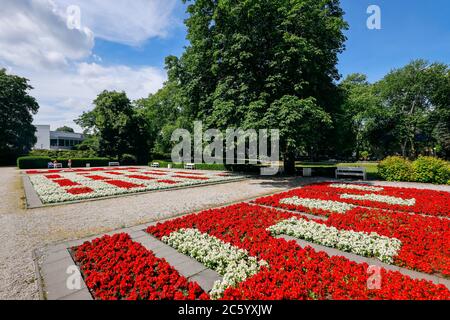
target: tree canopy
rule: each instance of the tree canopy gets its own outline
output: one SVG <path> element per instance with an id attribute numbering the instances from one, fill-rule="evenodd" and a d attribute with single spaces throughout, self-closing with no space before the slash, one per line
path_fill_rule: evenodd
<path id="1" fill-rule="evenodd" d="M 25 154 L 31 149 L 36 142 L 35 132 L 36 128 L 32 125 L 33 115 L 37 113 L 39 106 L 35 99 L 28 94 L 29 90 L 33 89 L 28 83 L 27 79 L 17 76 L 7 74 L 5 69 L 0 69 L 0 157 L 1 155 L 0 163 L 4 164 L 14 158 L 18 155 Z"/>

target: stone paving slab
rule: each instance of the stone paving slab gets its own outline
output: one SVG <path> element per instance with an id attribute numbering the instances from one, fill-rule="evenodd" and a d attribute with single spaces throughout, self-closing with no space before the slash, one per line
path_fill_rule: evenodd
<path id="1" fill-rule="evenodd" d="M 342 256 L 348 259 L 357 263 L 366 263 L 369 265 L 378 266 L 391 271 L 397 271 L 411 278 L 421 280 L 425 280 L 430 281 L 436 284 L 441 284 L 445 286 L 450 290 L 450 280 L 436 276 L 420 272 L 415 271 L 400 267 L 384 263 L 377 259 L 364 257 L 351 253 L 341 251 L 337 249 L 327 247 L 310 242 L 290 236 L 282 235 L 276 237 L 288 241 L 294 241 L 303 248 L 309 246 L 313 248 L 314 250 L 324 252 L 329 256 Z"/>
<path id="2" fill-rule="evenodd" d="M 34 188 L 28 176 L 26 175 L 22 175 L 22 179 L 26 200 L 26 207 L 30 209 L 41 207 L 43 206 L 43 204 L 37 193 Z"/>

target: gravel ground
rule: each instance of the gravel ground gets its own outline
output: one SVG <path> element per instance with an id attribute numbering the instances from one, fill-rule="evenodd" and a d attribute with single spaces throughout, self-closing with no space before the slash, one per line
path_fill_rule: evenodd
<path id="1" fill-rule="evenodd" d="M 31 250 L 67 240 L 73 240 L 154 221 L 200 210 L 246 200 L 268 194 L 280 192 L 315 180 L 313 179 L 292 179 L 271 178 L 249 179 L 237 182 L 178 190 L 160 192 L 71 204 L 27 210 L 24 209 L 24 196 L 21 183 L 20 172 L 14 168 L 0 168 L 0 177 L 2 182 L 0 186 L 0 224 L 2 228 L 0 234 L 0 299 L 39 299 Z M 434 186 L 411 183 L 372 182 L 375 184 L 422 188 L 450 191 L 450 186 Z"/>

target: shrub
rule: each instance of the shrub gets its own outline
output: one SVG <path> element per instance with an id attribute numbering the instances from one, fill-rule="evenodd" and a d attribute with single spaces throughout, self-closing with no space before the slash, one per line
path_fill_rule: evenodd
<path id="1" fill-rule="evenodd" d="M 122 165 L 136 165 L 137 161 L 137 160 L 136 156 L 129 154 L 123 154 L 120 161 Z"/>
<path id="2" fill-rule="evenodd" d="M 221 171 L 225 171 L 228 169 L 222 164 L 208 164 L 203 163 L 199 164 L 196 164 L 196 169 L 203 170 L 212 170 Z M 183 169 L 185 164 L 181 163 L 174 163 L 169 161 L 159 160 L 154 160 L 148 163 L 150 167 L 154 162 L 159 163 L 160 167 L 163 168 L 167 168 L 169 164 L 172 164 L 172 168 Z"/>
<path id="3" fill-rule="evenodd" d="M 441 159 L 432 157 L 420 157 L 412 163 L 413 174 L 412 176 L 414 181 L 419 182 L 429 183 L 444 184 L 448 184 L 450 177 L 450 163 Z"/>
<path id="4" fill-rule="evenodd" d="M 96 158 L 97 156 L 94 151 L 88 150 L 32 150 L 29 154 L 29 156 L 42 156 L 49 157 L 53 159 L 60 159 L 81 158 Z"/>
<path id="5" fill-rule="evenodd" d="M 34 169 L 47 168 L 48 163 L 52 161 L 50 157 L 38 156 L 25 156 L 23 157 L 19 157 L 17 160 L 17 167 L 20 169 Z"/>
<path id="6" fill-rule="evenodd" d="M 380 162 L 378 169 L 379 174 L 382 179 L 389 181 L 412 181 L 412 166 L 410 161 L 404 158 L 396 156 L 391 156 Z"/>

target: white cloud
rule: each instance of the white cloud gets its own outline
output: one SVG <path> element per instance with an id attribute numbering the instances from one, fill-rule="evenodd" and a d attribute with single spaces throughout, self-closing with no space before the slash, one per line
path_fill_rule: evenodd
<path id="1" fill-rule="evenodd" d="M 52 128 L 64 125 L 71 125 L 78 129 L 72 121 L 84 111 L 91 109 L 93 100 L 102 90 L 112 90 L 125 91 L 130 99 L 135 99 L 145 97 L 161 88 L 166 78 L 166 71 L 151 66 L 131 67 L 124 65 L 103 66 L 101 57 L 92 53 L 96 37 L 135 46 L 152 37 L 164 37 L 175 22 L 171 16 L 177 0 L 112 0 L 0 0 L 0 67 L 6 67 L 9 72 L 28 78 L 35 89 L 31 92 L 41 106 L 39 112 L 35 117 L 35 124 L 51 124 Z M 81 26 L 77 29 L 68 28 L 66 7 L 78 5 L 81 10 Z M 84 61 L 96 61 L 91 64 Z"/>
<path id="2" fill-rule="evenodd" d="M 116 0 L 112 1 L 102 0 L 59 0 L 58 3 L 61 9 L 68 6 L 73 5 L 79 6 L 81 10 L 81 22 L 82 26 L 86 26 L 94 32 L 95 37 L 105 39 L 111 41 L 135 46 L 139 45 L 146 40 L 153 37 L 163 37 L 167 35 L 168 30 L 180 22 L 171 17 L 178 0 Z"/>
<path id="3" fill-rule="evenodd" d="M 50 0 L 2 0 L 0 11 L 0 63 L 36 69 L 62 68 L 72 60 L 78 60 L 89 56 L 94 45 L 94 37 L 89 28 L 68 29 L 66 25 L 66 18 L 58 12 L 55 5 Z"/>
<path id="4" fill-rule="evenodd" d="M 106 67 L 93 63 L 80 63 L 69 72 L 55 71 L 44 73 L 37 72 L 22 74 L 31 79 L 31 84 L 35 89 L 30 93 L 36 97 L 41 107 L 39 112 L 34 121 L 37 124 L 51 124 L 53 127 L 65 125 L 73 125 L 72 120 L 78 117 L 84 111 L 89 111 L 92 107 L 92 102 L 101 91 L 108 90 L 125 91 L 130 99 L 134 100 L 145 97 L 161 88 L 166 78 L 166 73 L 162 70 L 151 67 L 145 67 L 133 68 L 126 66 L 116 66 Z"/>

